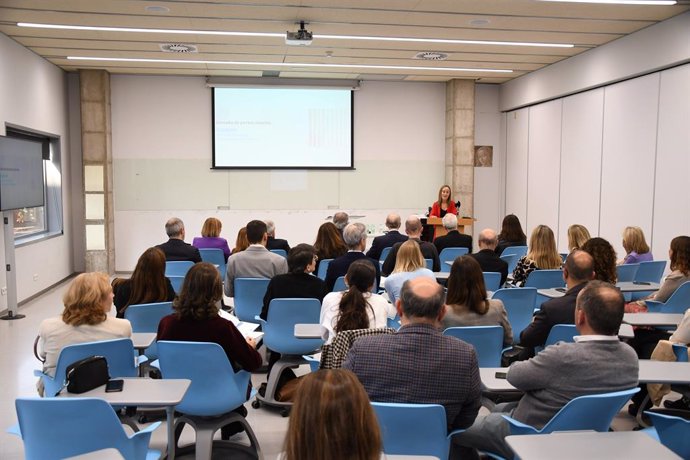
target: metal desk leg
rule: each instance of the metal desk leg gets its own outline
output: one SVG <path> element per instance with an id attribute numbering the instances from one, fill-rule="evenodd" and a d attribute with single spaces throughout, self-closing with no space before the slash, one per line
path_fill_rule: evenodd
<path id="1" fill-rule="evenodd" d="M 166 458 L 169 460 L 174 460 L 175 456 L 175 448 L 174 419 L 174 406 L 166 406 L 167 423 L 167 427 L 168 445 L 167 450 L 168 450 Z"/>

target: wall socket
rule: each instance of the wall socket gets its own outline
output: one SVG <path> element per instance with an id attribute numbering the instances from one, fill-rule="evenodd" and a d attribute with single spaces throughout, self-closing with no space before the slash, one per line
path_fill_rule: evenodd
<path id="1" fill-rule="evenodd" d="M 39 277 L 39 275 L 38 274 L 34 274 L 33 277 L 33 281 L 38 281 Z"/>
<path id="2" fill-rule="evenodd" d="M 7 295 L 7 287 L 4 287 L 0 288 L 0 295 L 4 296 Z"/>

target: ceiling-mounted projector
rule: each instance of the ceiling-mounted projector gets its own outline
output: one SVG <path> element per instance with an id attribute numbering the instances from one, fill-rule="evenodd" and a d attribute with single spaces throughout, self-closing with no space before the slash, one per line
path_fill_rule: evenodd
<path id="1" fill-rule="evenodd" d="M 313 34 L 305 29 L 305 22 L 300 20 L 300 28 L 298 31 L 294 32 L 287 31 L 285 41 L 287 45 L 298 46 L 307 46 L 311 44 L 313 38 Z"/>

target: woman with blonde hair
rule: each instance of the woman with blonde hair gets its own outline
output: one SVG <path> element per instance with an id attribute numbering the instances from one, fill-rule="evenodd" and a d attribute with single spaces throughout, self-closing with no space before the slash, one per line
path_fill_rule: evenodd
<path id="1" fill-rule="evenodd" d="M 586 227 L 582 225 L 578 224 L 574 224 L 569 227 L 567 231 L 568 241 L 568 247 L 569 253 L 576 249 L 582 249 L 583 245 L 591 238 L 590 234 Z"/>
<path id="2" fill-rule="evenodd" d="M 59 353 L 65 346 L 87 342 L 120 338 L 129 338 L 132 334 L 132 329 L 129 321 L 108 315 L 113 305 L 113 292 L 107 274 L 96 272 L 79 274 L 71 284 L 63 298 L 64 308 L 61 316 L 44 320 L 39 326 L 38 355 L 44 359 L 43 370 L 46 374 L 53 376 Z M 39 394 L 43 393 L 42 381 L 37 384 Z"/>
<path id="3" fill-rule="evenodd" d="M 324 369 L 306 375 L 299 384 L 292 409 L 285 441 L 285 452 L 280 458 L 284 460 L 377 460 L 381 457 L 382 443 L 378 422 L 366 392 L 359 380 L 351 371 L 343 369 Z"/>
<path id="4" fill-rule="evenodd" d="M 562 265 L 562 258 L 557 249 L 554 235 L 552 230 L 547 225 L 539 225 L 533 231 L 530 238 L 528 254 L 518 261 L 513 273 L 513 283 L 519 287 L 523 287 L 530 273 L 535 270 L 546 269 L 559 269 Z"/>
<path id="5" fill-rule="evenodd" d="M 626 252 L 626 255 L 621 263 L 624 264 L 630 264 L 642 262 L 653 261 L 653 256 L 645 239 L 644 234 L 641 228 L 636 226 L 629 226 L 624 229 L 622 236 L 622 244 Z"/>
<path id="6" fill-rule="evenodd" d="M 226 262 L 231 252 L 226 239 L 221 237 L 222 224 L 220 220 L 214 217 L 210 217 L 205 220 L 201 232 L 201 237 L 195 237 L 191 245 L 199 249 L 220 249 L 223 251 Z"/>
<path id="7" fill-rule="evenodd" d="M 249 242 L 247 236 L 247 231 L 245 226 L 239 229 L 236 240 L 235 246 L 232 250 L 230 255 L 241 252 L 245 250 L 249 247 Z"/>
<path id="8" fill-rule="evenodd" d="M 422 276 L 434 278 L 433 272 L 426 267 L 425 262 L 418 243 L 412 240 L 407 240 L 400 247 L 397 254 L 395 266 L 393 272 L 385 279 L 385 289 L 388 295 L 389 300 L 393 305 L 398 298 L 403 284 L 407 280 Z"/>

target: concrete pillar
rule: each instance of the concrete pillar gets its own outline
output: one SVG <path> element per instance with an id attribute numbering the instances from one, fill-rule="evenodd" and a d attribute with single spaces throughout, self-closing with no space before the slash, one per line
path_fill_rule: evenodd
<path id="1" fill-rule="evenodd" d="M 80 70 L 80 93 L 82 158 L 84 171 L 84 182 L 83 186 L 85 205 L 86 242 L 85 263 L 86 271 L 101 271 L 112 274 L 115 268 L 114 251 L 114 215 L 112 193 L 112 154 L 111 131 L 110 79 L 109 73 L 103 70 Z"/>
<path id="2" fill-rule="evenodd" d="M 473 216 L 474 210 L 473 200 L 474 194 L 474 124 L 475 102 L 475 82 L 471 80 L 454 79 L 446 82 L 446 131 L 445 182 L 451 186 L 453 199 L 461 201 L 461 207 L 459 215 Z M 465 227 L 465 233 L 472 234 L 472 227 Z"/>

